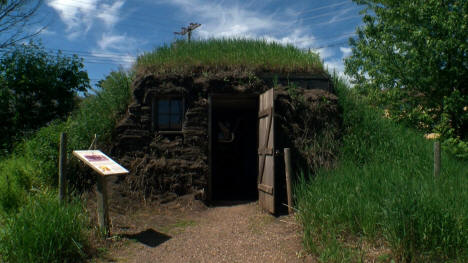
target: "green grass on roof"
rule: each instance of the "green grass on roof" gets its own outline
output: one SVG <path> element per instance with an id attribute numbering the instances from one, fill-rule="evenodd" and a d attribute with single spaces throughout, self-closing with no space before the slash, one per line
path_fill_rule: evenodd
<path id="1" fill-rule="evenodd" d="M 290 72 L 319 74 L 324 72 L 323 67 L 318 54 L 300 50 L 290 45 L 283 45 L 276 43 L 271 43 L 264 40 L 224 39 L 210 39 L 212 40 L 194 41 L 190 42 L 182 41 L 178 41 L 168 46 L 160 47 L 151 52 L 144 53 L 137 58 L 136 67 L 137 72 L 168 73 L 185 73 L 194 69 L 211 70 L 243 70 L 257 72 L 277 72 L 292 73 Z"/>

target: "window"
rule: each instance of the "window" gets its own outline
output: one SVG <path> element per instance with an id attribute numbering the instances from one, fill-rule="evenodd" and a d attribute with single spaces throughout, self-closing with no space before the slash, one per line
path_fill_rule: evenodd
<path id="1" fill-rule="evenodd" d="M 161 131 L 179 131 L 182 129 L 183 111 L 183 100 L 180 98 L 167 98 L 163 99 L 157 99 L 153 101 L 153 127 Z"/>

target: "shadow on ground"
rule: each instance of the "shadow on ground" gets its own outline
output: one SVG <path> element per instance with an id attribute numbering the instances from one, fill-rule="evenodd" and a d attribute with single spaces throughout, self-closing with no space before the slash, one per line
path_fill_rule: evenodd
<path id="1" fill-rule="evenodd" d="M 125 234 L 121 235 L 121 237 L 138 241 L 139 242 L 150 247 L 155 247 L 169 240 L 171 237 L 165 234 L 156 231 L 152 229 L 147 229 L 147 230 L 134 234 Z"/>

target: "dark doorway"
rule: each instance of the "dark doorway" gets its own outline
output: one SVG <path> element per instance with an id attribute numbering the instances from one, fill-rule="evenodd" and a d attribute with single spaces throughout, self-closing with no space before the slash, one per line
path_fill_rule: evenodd
<path id="1" fill-rule="evenodd" d="M 245 201 L 258 199 L 257 183 L 258 165 L 257 157 L 258 141 L 258 96 L 251 96 L 221 95 L 211 97 L 211 181 L 212 201 Z"/>

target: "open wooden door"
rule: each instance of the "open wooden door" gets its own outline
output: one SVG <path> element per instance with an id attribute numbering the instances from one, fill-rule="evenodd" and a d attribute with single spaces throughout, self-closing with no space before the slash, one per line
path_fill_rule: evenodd
<path id="1" fill-rule="evenodd" d="M 259 112 L 258 116 L 259 130 L 259 138 L 258 159 L 259 163 L 258 167 L 259 169 L 258 180 L 259 204 L 262 208 L 271 213 L 275 213 L 275 167 L 274 158 L 275 160 L 274 151 L 274 90 L 272 88 L 259 96 Z"/>

